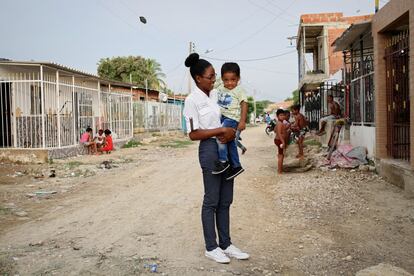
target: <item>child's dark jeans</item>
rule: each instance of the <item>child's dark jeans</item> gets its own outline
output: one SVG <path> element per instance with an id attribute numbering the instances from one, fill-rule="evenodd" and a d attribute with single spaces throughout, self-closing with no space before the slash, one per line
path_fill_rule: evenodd
<path id="1" fill-rule="evenodd" d="M 217 141 L 218 145 L 218 150 L 219 160 L 222 161 L 230 161 L 231 166 L 234 168 L 242 167 L 241 166 L 237 149 L 237 145 L 236 142 L 239 138 L 240 134 L 240 131 L 236 130 L 236 139 L 225 144 L 220 143 L 218 139 Z M 221 120 L 222 126 L 223 127 L 229 127 L 235 129 L 237 129 L 238 122 L 235 120 L 222 116 Z"/>

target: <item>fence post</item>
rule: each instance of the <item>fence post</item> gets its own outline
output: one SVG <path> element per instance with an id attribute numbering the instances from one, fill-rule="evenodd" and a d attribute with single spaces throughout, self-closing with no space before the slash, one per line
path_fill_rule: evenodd
<path id="1" fill-rule="evenodd" d="M 59 70 L 56 70 L 56 84 L 57 102 L 57 130 L 58 146 L 60 149 L 61 145 L 61 129 L 60 112 L 60 93 L 59 88 L 60 90 L 59 81 Z"/>
<path id="2" fill-rule="evenodd" d="M 73 140 L 74 138 L 73 144 L 76 145 L 77 143 L 77 135 L 76 130 L 77 118 L 79 118 L 79 110 L 78 99 L 79 98 L 75 97 L 75 78 L 73 74 L 72 76 L 72 94 L 73 104 L 72 102 L 73 108 Z M 77 115 L 76 117 L 75 115 L 75 110 Z"/>
<path id="3" fill-rule="evenodd" d="M 98 88 L 98 123 L 99 125 L 98 130 L 102 128 L 101 113 L 101 96 L 100 81 L 98 81 L 97 90 Z"/>
<path id="4" fill-rule="evenodd" d="M 42 147 L 45 148 L 46 148 L 46 142 L 45 123 L 45 117 L 44 119 L 45 114 L 44 109 L 45 111 L 45 100 L 44 89 L 44 85 L 43 78 L 44 80 L 43 71 L 43 65 L 40 65 L 40 80 L 41 88 L 40 86 L 41 92 L 41 114 L 42 132 Z"/>
<path id="5" fill-rule="evenodd" d="M 131 80 L 131 84 L 130 91 L 131 93 L 129 98 L 130 104 L 129 114 L 130 126 L 130 138 L 132 138 L 134 134 L 133 117 L 133 93 L 132 82 Z"/>
<path id="6" fill-rule="evenodd" d="M 112 99 L 111 88 L 111 84 L 108 84 L 108 88 L 109 92 L 108 94 L 109 108 L 109 126 L 111 131 L 113 132 L 113 128 L 112 115 Z"/>

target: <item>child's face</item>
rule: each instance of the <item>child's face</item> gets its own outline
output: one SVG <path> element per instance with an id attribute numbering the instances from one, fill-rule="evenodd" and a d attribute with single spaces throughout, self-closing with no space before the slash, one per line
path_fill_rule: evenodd
<path id="1" fill-rule="evenodd" d="M 234 72 L 227 72 L 222 75 L 222 80 L 225 88 L 229 89 L 230 90 L 234 89 L 237 86 L 240 79 Z"/>
<path id="2" fill-rule="evenodd" d="M 280 121 L 284 121 L 286 118 L 286 117 L 285 113 L 282 113 L 277 116 Z"/>
<path id="3" fill-rule="evenodd" d="M 101 131 L 98 131 L 98 134 L 101 135 L 103 134 L 103 131 L 99 130 Z"/>

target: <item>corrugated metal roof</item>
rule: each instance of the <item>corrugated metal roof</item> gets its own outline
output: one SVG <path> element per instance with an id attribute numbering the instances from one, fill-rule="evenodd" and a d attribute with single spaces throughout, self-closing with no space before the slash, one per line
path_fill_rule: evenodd
<path id="1" fill-rule="evenodd" d="M 130 83 L 122 82 L 118 81 L 114 81 L 102 78 L 95 74 L 93 74 L 73 68 L 56 63 L 52 62 L 34 61 L 24 61 L 4 60 L 0 59 L 0 66 L 1 64 L 10 65 L 18 65 L 25 66 L 23 65 L 37 66 L 41 66 L 41 65 L 53 68 L 59 70 L 66 71 L 75 74 L 91 78 L 97 80 L 98 80 L 103 83 L 112 84 L 113 84 L 130 88 L 131 87 L 135 87 L 135 85 Z"/>
<path id="2" fill-rule="evenodd" d="M 371 27 L 371 20 L 363 22 L 357 23 L 352 24 L 340 37 L 335 40 L 331 45 L 335 47 L 335 51 L 342 51 L 346 50 L 365 32 L 370 31 Z"/>

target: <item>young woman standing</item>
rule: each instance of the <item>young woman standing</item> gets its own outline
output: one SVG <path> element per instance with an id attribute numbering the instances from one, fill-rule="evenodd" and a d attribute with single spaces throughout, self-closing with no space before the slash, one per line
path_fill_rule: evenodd
<path id="1" fill-rule="evenodd" d="M 235 129 L 229 128 L 221 127 L 220 120 L 220 109 L 217 103 L 217 95 L 213 88 L 216 77 L 215 70 L 209 62 L 203 59 L 200 59 L 198 54 L 194 53 L 185 60 L 185 65 L 190 68 L 190 73 L 196 85 L 185 101 L 184 114 L 186 121 L 187 131 L 191 140 L 200 140 L 199 149 L 199 160 L 203 175 L 204 191 L 204 196 L 202 208 L 202 219 L 203 231 L 206 248 L 205 256 L 219 263 L 230 263 L 229 257 L 233 257 L 239 259 L 248 259 L 249 255 L 243 252 L 231 243 L 230 232 L 230 218 L 229 209 L 233 199 L 233 189 L 234 179 L 227 180 L 225 175 L 215 175 L 211 173 L 215 167 L 215 161 L 218 160 L 218 147 L 215 138 L 217 137 L 221 142 L 226 143 L 235 139 Z M 218 230 L 218 243 L 217 245 L 216 227 Z"/>

